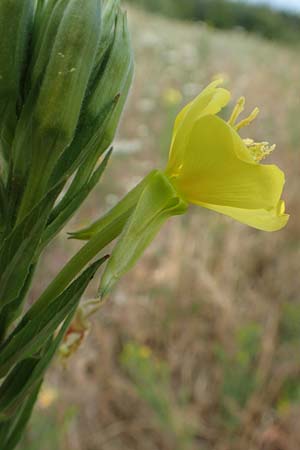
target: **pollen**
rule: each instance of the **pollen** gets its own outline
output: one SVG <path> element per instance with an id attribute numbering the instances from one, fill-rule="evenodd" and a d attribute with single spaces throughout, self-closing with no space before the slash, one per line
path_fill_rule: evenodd
<path id="1" fill-rule="evenodd" d="M 271 145 L 270 143 L 266 142 L 257 143 L 253 140 L 248 138 L 243 140 L 250 153 L 252 157 L 255 162 L 259 162 L 263 160 L 267 157 L 273 152 L 276 147 L 276 145 Z"/>

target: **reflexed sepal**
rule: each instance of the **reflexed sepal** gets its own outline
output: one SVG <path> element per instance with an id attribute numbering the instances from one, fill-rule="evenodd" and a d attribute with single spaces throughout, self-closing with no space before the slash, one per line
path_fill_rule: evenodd
<path id="1" fill-rule="evenodd" d="M 151 179 L 143 191 L 133 212 L 129 219 L 109 260 L 100 283 L 99 292 L 100 296 L 104 297 L 121 277 L 128 272 L 137 261 L 154 238 L 164 223 L 169 217 L 182 214 L 186 212 L 188 205 L 178 194 L 164 173 L 157 171 Z"/>
<path id="2" fill-rule="evenodd" d="M 153 178 L 157 175 L 158 171 L 154 170 L 147 175 L 143 180 L 122 199 L 114 207 L 98 220 L 87 227 L 76 232 L 69 233 L 71 239 L 85 240 L 89 240 L 95 235 L 103 233 L 108 226 L 110 230 L 117 229 L 121 232 L 130 216 L 135 208 L 142 193 L 145 188 Z"/>

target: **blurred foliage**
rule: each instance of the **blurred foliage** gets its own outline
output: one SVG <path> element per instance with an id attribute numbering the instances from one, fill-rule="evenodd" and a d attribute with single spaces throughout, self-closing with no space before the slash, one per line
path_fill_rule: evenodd
<path id="1" fill-rule="evenodd" d="M 280 328 L 280 332 L 282 341 L 285 341 L 289 343 L 294 343 L 299 344 L 300 334 L 300 308 L 298 304 L 290 303 L 286 303 L 283 307 L 283 311 Z"/>
<path id="2" fill-rule="evenodd" d="M 18 450 L 51 450 L 64 448 L 65 438 L 72 426 L 77 414 L 77 409 L 74 407 L 66 407 L 64 411 L 60 411 L 58 399 L 59 393 L 46 386 L 42 390 L 38 398 L 37 407 L 34 412 L 29 426 L 24 435 L 18 447 Z"/>
<path id="3" fill-rule="evenodd" d="M 180 0 L 127 0 L 153 12 L 157 12 L 177 18 L 191 20 L 202 21 L 213 27 L 223 29 L 230 29 L 240 27 L 250 32 L 254 32 L 268 39 L 276 40 L 296 44 L 300 39 L 300 16 L 293 13 L 274 10 L 265 5 L 251 5 L 241 2 L 234 2 L 230 0 L 186 0 L 183 2 Z"/>
<path id="4" fill-rule="evenodd" d="M 191 426 L 185 423 L 180 413 L 181 405 L 177 403 L 172 392 L 170 369 L 167 364 L 156 358 L 149 347 L 141 345 L 135 342 L 129 342 L 124 347 L 121 357 L 121 363 L 123 367 L 128 373 L 134 385 L 139 396 L 143 399 L 154 414 L 154 416 L 164 432 L 173 437 L 176 450 L 186 450 L 190 447 L 193 437 Z"/>
<path id="5" fill-rule="evenodd" d="M 262 331 L 261 326 L 255 323 L 251 323 L 239 329 L 236 334 L 235 341 L 235 347 L 234 352 L 230 353 L 221 347 L 216 347 L 216 354 L 221 371 L 223 380 L 221 388 L 221 394 L 220 398 L 222 414 L 222 420 L 224 424 L 230 428 L 234 428 L 239 425 L 240 410 L 245 407 L 248 400 L 255 389 L 257 384 L 257 361 L 260 350 Z"/>

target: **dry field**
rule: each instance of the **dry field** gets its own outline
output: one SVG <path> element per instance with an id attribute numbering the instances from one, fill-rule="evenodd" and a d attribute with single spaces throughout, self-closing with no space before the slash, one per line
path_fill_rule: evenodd
<path id="1" fill-rule="evenodd" d="M 300 157 L 300 64 L 298 51 L 248 35 L 241 30 L 220 32 L 203 25 L 168 21 L 130 8 L 128 12 L 136 54 L 136 75 L 130 99 L 119 132 L 114 155 L 104 178 L 68 229 L 75 229 L 98 217 L 152 168 L 163 167 L 166 162 L 173 119 L 183 103 L 195 96 L 211 79 L 221 73 L 235 100 L 241 95 L 246 95 L 249 112 L 257 105 L 261 107 L 261 117 L 246 131 L 253 138 L 277 143 L 277 150 L 272 157 L 286 172 L 285 196 L 291 217 L 288 227 L 280 233 L 268 234 L 253 230 L 214 213 L 195 207 L 185 217 L 171 219 L 135 269 L 124 278 L 92 322 L 90 334 L 77 353 L 63 366 L 59 360 L 55 363 L 47 379 L 30 429 L 19 450 L 300 450 L 300 207 L 299 203 Z M 80 244 L 67 240 L 63 232 L 43 259 L 32 300 Z M 95 293 L 95 284 L 88 293 L 92 297 Z"/>

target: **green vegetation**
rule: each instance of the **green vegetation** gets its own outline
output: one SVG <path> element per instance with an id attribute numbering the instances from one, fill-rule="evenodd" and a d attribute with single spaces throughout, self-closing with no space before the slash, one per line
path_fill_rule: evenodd
<path id="1" fill-rule="evenodd" d="M 254 32 L 268 39 L 272 39 L 295 44 L 300 40 L 300 16 L 288 12 L 276 11 L 265 5 L 251 5 L 241 2 L 236 2 L 229 0 L 186 0 L 183 2 L 180 0 L 128 0 L 153 12 L 159 12 L 173 17 L 190 20 L 203 21 L 211 26 L 222 29 L 230 29 L 240 27 L 250 32 Z"/>

